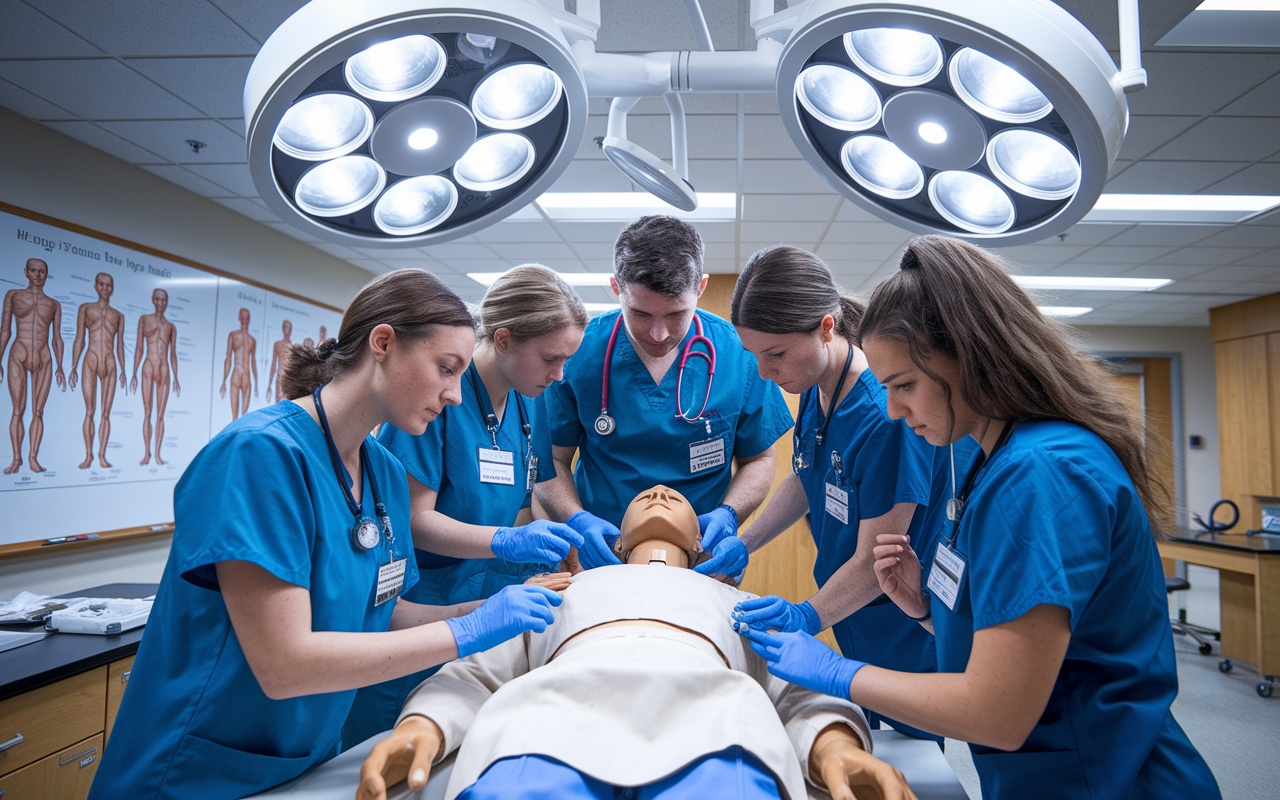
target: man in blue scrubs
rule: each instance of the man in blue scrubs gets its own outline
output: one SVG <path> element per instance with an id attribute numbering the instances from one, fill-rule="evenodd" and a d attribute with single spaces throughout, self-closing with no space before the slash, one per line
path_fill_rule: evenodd
<path id="1" fill-rule="evenodd" d="M 766 498 L 775 470 L 774 442 L 793 426 L 779 387 L 759 378 L 755 357 L 745 350 L 730 323 L 695 307 L 709 279 L 702 272 L 703 244 L 695 228 L 670 216 L 645 216 L 623 230 L 615 244 L 613 287 L 622 309 L 595 317 L 587 328 L 579 350 L 566 364 L 564 380 L 550 386 L 539 400 L 545 403 L 557 476 L 536 486 L 536 495 L 551 518 L 565 521 L 586 539 L 579 557 L 585 568 L 619 563 L 609 549 L 628 504 L 639 492 L 660 482 L 683 493 L 699 515 L 703 547 L 712 557 L 696 568 L 705 574 L 734 576 L 747 565 L 746 547 L 737 539 L 737 524 Z M 699 328 L 713 346 L 695 340 Z M 713 359 L 685 354 L 714 351 Z M 575 452 L 580 460 L 575 474 L 571 467 Z"/>

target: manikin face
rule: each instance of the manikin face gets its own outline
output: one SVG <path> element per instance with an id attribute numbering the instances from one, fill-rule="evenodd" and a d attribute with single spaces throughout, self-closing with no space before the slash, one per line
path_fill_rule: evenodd
<path id="1" fill-rule="evenodd" d="M 578 349 L 583 337 L 583 330 L 571 325 L 556 332 L 521 342 L 502 336 L 504 329 L 500 329 L 495 336 L 495 345 L 499 346 L 501 369 L 515 390 L 526 397 L 535 398 L 553 382 L 563 379 L 565 362 Z M 502 345 L 498 345 L 498 339 L 503 339 Z"/>
<path id="2" fill-rule="evenodd" d="M 162 313 L 167 309 L 168 296 L 166 291 L 161 289 L 157 289 L 153 291 L 151 299 L 156 312 Z"/>
<path id="3" fill-rule="evenodd" d="M 981 420 L 960 398 L 959 372 L 953 360 L 942 356 L 935 356 L 928 361 L 929 368 L 944 379 L 952 389 L 950 409 L 954 411 L 954 427 L 943 385 L 929 376 L 915 364 L 905 343 L 894 339 L 878 337 L 865 340 L 863 349 L 870 369 L 887 390 L 887 411 L 891 419 L 904 419 L 914 432 L 936 446 L 948 445 L 978 431 Z"/>
<path id="4" fill-rule="evenodd" d="M 406 433 L 418 435 L 424 432 L 431 421 L 438 416 L 446 405 L 459 405 L 461 401 L 460 379 L 470 364 L 475 338 L 473 329 L 466 326 L 436 326 L 432 335 L 416 340 L 398 338 L 392 341 L 383 362 L 386 378 L 383 396 L 387 409 L 384 418 Z"/>
<path id="5" fill-rule="evenodd" d="M 39 259 L 28 259 L 24 269 L 24 273 L 33 287 L 38 288 L 42 288 L 47 280 L 48 272 L 47 263 Z"/>
<path id="6" fill-rule="evenodd" d="M 240 325 L 244 327 L 248 325 L 250 321 L 250 311 L 246 308 L 240 308 L 238 317 Z"/>
<path id="7" fill-rule="evenodd" d="M 281 328 L 284 338 L 289 338 L 291 334 L 292 328 L 291 322 L 285 319 L 282 323 L 282 328 Z"/>
<path id="8" fill-rule="evenodd" d="M 690 565 L 701 552 L 699 523 L 696 513 L 682 494 L 663 485 L 658 485 L 637 495 L 629 505 L 622 521 L 621 532 L 614 549 L 616 554 L 625 560 L 625 555 L 643 541 L 660 540 L 671 544 L 688 555 Z"/>
<path id="9" fill-rule="evenodd" d="M 622 315 L 628 332 L 637 345 L 650 357 L 659 358 L 665 355 L 680 344 L 692 323 L 697 301 L 705 288 L 708 278 L 704 275 L 697 288 L 676 297 L 669 297 L 639 285 L 632 284 L 620 286 L 615 279 L 611 279 L 611 286 L 620 301 Z"/>
<path id="10" fill-rule="evenodd" d="M 781 334 L 765 333 L 741 326 L 735 328 L 745 348 L 756 356 L 759 375 L 763 379 L 772 381 L 787 392 L 800 394 L 817 384 L 831 357 L 827 347 L 833 338 L 834 319 L 827 314 L 818 329 L 809 333 L 795 333 Z"/>
<path id="11" fill-rule="evenodd" d="M 103 273 L 98 273 L 95 279 L 95 290 L 102 301 L 107 301 L 113 293 L 114 289 L 113 279 L 109 274 Z"/>

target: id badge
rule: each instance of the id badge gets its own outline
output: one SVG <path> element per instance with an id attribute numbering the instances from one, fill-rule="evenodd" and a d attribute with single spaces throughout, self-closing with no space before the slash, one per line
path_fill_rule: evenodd
<path id="1" fill-rule="evenodd" d="M 826 512 L 846 526 L 849 520 L 848 492 L 829 482 L 825 482 L 825 506 Z"/>
<path id="2" fill-rule="evenodd" d="M 689 447 L 689 466 L 691 475 L 703 471 L 726 464 L 725 442 L 723 436 L 692 443 Z"/>
<path id="3" fill-rule="evenodd" d="M 407 563 L 407 558 L 395 559 L 379 567 L 375 603 L 376 607 L 397 596 L 400 592 L 403 586 Z"/>
<path id="4" fill-rule="evenodd" d="M 479 479 L 481 483 L 515 486 L 514 454 L 512 451 L 498 450 L 482 447 L 477 447 L 478 459 Z"/>
<path id="5" fill-rule="evenodd" d="M 955 610 L 961 582 L 967 565 L 965 559 L 944 543 L 939 542 L 927 584 L 932 595 L 943 600 L 949 610 Z"/>

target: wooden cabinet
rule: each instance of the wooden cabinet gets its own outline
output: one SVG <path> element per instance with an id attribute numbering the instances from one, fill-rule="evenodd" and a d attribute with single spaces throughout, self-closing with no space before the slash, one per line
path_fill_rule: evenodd
<path id="1" fill-rule="evenodd" d="M 87 797 L 108 734 L 125 689 L 133 661 L 131 656 L 0 701 L 0 747 L 12 742 L 0 755 L 0 797 L 4 800 L 80 800 Z"/>

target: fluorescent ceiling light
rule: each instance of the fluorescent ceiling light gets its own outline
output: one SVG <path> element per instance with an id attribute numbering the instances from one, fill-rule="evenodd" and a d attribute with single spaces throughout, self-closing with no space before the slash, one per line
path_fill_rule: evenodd
<path id="1" fill-rule="evenodd" d="M 1171 46 L 1226 48 L 1280 48 L 1280 4 L 1277 0 L 1206 0 L 1160 39 L 1156 45 Z"/>
<path id="2" fill-rule="evenodd" d="M 1076 277 L 1050 276 L 1011 276 L 1013 280 L 1025 289 L 1093 291 L 1149 291 L 1174 283 L 1172 279 Z"/>
<path id="3" fill-rule="evenodd" d="M 549 193 L 540 196 L 535 202 L 550 219 L 570 221 L 630 221 L 647 214 L 662 214 L 691 220 L 734 220 L 737 212 L 737 198 L 735 193 L 698 193 L 698 208 L 690 212 L 681 211 L 648 192 Z"/>
<path id="4" fill-rule="evenodd" d="M 620 305 L 616 303 L 600 303 L 584 302 L 584 306 L 585 310 L 593 315 L 619 309 Z"/>
<path id="5" fill-rule="evenodd" d="M 1038 310 L 1046 316 L 1063 318 L 1080 316 L 1088 313 L 1092 311 L 1092 307 L 1041 306 L 1040 306 L 1038 306 Z"/>
<path id="6" fill-rule="evenodd" d="M 1150 222 L 1173 223 L 1236 223 L 1247 219 L 1280 205 L 1280 196 L 1238 195 L 1115 194 L 1103 194 L 1081 222 Z"/>
<path id="7" fill-rule="evenodd" d="M 1280 11 L 1280 0 L 1204 0 L 1194 11 Z"/>
<path id="8" fill-rule="evenodd" d="M 573 286 L 611 287 L 612 273 L 566 273 L 556 272 L 567 283 Z M 499 278 L 507 273 L 503 272 L 488 272 L 466 273 L 469 278 L 487 287 L 491 285 Z"/>

